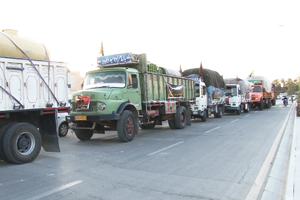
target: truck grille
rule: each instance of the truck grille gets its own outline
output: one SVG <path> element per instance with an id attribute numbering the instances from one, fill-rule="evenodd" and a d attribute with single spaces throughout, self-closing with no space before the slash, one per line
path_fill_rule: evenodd
<path id="1" fill-rule="evenodd" d="M 76 107 L 75 102 L 73 102 L 71 103 L 72 107 L 72 111 L 76 112 L 77 111 L 97 111 L 97 102 L 90 102 L 88 109 L 76 109 Z"/>

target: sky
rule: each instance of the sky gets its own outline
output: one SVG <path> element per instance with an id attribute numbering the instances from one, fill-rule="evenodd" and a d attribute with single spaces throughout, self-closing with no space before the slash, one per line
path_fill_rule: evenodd
<path id="1" fill-rule="evenodd" d="M 236 77 L 245 78 L 254 70 L 254 75 L 267 77 L 271 82 L 275 79 L 294 79 L 300 76 L 300 0 L 294 0 L 225 0 L 105 0 L 25 0 L 12 0 L 1 2 L 1 12 L 0 29 L 13 29 L 18 30 L 20 36 L 33 39 L 46 45 L 50 51 L 51 60 L 68 62 L 71 71 L 81 71 L 82 75 L 87 71 L 96 67 L 101 44 L 103 41 L 104 54 L 108 55 L 129 52 L 137 54 L 146 53 L 149 61 L 165 68 L 179 70 L 181 65 L 182 70 L 199 67 L 202 61 L 203 68 L 214 70 L 225 78 L 231 78 Z"/>

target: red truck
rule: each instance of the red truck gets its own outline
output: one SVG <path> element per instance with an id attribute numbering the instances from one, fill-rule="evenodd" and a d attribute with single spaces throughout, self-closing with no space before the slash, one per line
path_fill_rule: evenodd
<path id="1" fill-rule="evenodd" d="M 253 103 L 252 102 L 252 107 L 254 108 L 258 107 L 259 110 L 263 110 L 265 108 L 271 108 L 272 105 L 276 105 L 275 93 L 275 89 L 274 84 L 270 84 L 272 83 L 266 78 L 261 76 L 250 76 L 252 77 L 248 77 L 247 80 L 252 83 L 253 83 L 252 88 L 252 94 L 251 99 Z"/>

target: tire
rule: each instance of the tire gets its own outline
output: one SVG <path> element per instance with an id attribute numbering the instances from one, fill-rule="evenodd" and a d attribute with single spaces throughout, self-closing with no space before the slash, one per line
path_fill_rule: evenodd
<path id="1" fill-rule="evenodd" d="M 214 113 L 214 118 L 218 118 L 218 113 Z"/>
<path id="2" fill-rule="evenodd" d="M 127 110 L 124 110 L 119 121 L 117 123 L 117 130 L 119 139 L 123 142 L 128 142 L 132 140 L 137 132 L 138 127 L 137 125 L 137 121 L 134 116 L 134 115 L 131 111 Z"/>
<path id="3" fill-rule="evenodd" d="M 60 124 L 58 131 L 60 137 L 65 137 L 66 136 L 68 132 L 68 127 L 69 129 L 68 124 L 67 122 L 64 122 Z"/>
<path id="4" fill-rule="evenodd" d="M 175 120 L 168 120 L 169 127 L 172 129 L 176 129 L 175 122 Z"/>
<path id="5" fill-rule="evenodd" d="M 263 100 L 264 99 L 261 99 L 259 105 L 259 110 L 263 110 L 264 105 Z"/>
<path id="6" fill-rule="evenodd" d="M 0 160 L 8 161 L 6 157 L 3 153 L 3 145 L 2 140 L 3 136 L 8 129 L 10 127 L 14 124 L 16 123 L 10 123 L 8 124 L 7 124 L 1 127 L 0 132 Z"/>
<path id="7" fill-rule="evenodd" d="M 40 134 L 36 127 L 34 125 L 27 123 L 17 123 L 8 128 L 3 137 L 3 152 L 9 162 L 17 164 L 29 163 L 36 159 L 40 152 L 42 143 L 42 139 Z"/>
<path id="8" fill-rule="evenodd" d="M 178 129 L 184 129 L 186 127 L 187 123 L 187 112 L 185 107 L 183 106 L 179 106 L 177 110 L 176 109 L 175 122 L 175 127 Z"/>
<path id="9" fill-rule="evenodd" d="M 217 113 L 214 114 L 214 117 L 217 118 L 222 118 L 223 114 L 223 109 L 219 106 L 217 109 Z"/>
<path id="10" fill-rule="evenodd" d="M 241 106 L 239 106 L 239 108 L 236 112 L 237 115 L 240 115 L 241 113 Z"/>
<path id="11" fill-rule="evenodd" d="M 93 137 L 93 133 L 94 131 L 93 130 L 85 129 L 75 129 L 74 131 L 76 136 L 79 140 L 83 140 L 82 141 L 91 139 L 92 135 Z"/>
<path id="12" fill-rule="evenodd" d="M 272 106 L 272 104 L 270 100 L 268 100 L 267 108 L 270 109 Z"/>
<path id="13" fill-rule="evenodd" d="M 207 117 L 207 113 L 206 110 L 204 110 L 203 115 L 201 118 L 202 120 L 202 122 L 206 122 Z"/>

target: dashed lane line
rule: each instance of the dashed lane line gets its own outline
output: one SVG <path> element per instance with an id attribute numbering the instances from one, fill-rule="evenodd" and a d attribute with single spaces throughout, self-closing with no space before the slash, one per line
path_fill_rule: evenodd
<path id="1" fill-rule="evenodd" d="M 27 200 L 37 200 L 43 198 L 52 194 L 63 190 L 71 187 L 81 183 L 82 182 L 84 181 L 78 180 L 73 182 L 72 182 L 57 188 L 55 188 L 46 192 L 40 194 L 26 199 Z"/>
<path id="2" fill-rule="evenodd" d="M 166 150 L 176 146 L 183 143 L 185 141 L 182 141 L 178 142 L 174 144 L 161 149 L 148 154 L 146 155 L 150 156 L 154 155 Z"/>
<path id="3" fill-rule="evenodd" d="M 220 126 L 216 127 L 207 131 L 203 132 L 205 133 L 208 133 L 212 131 L 216 130 L 220 128 Z"/>

